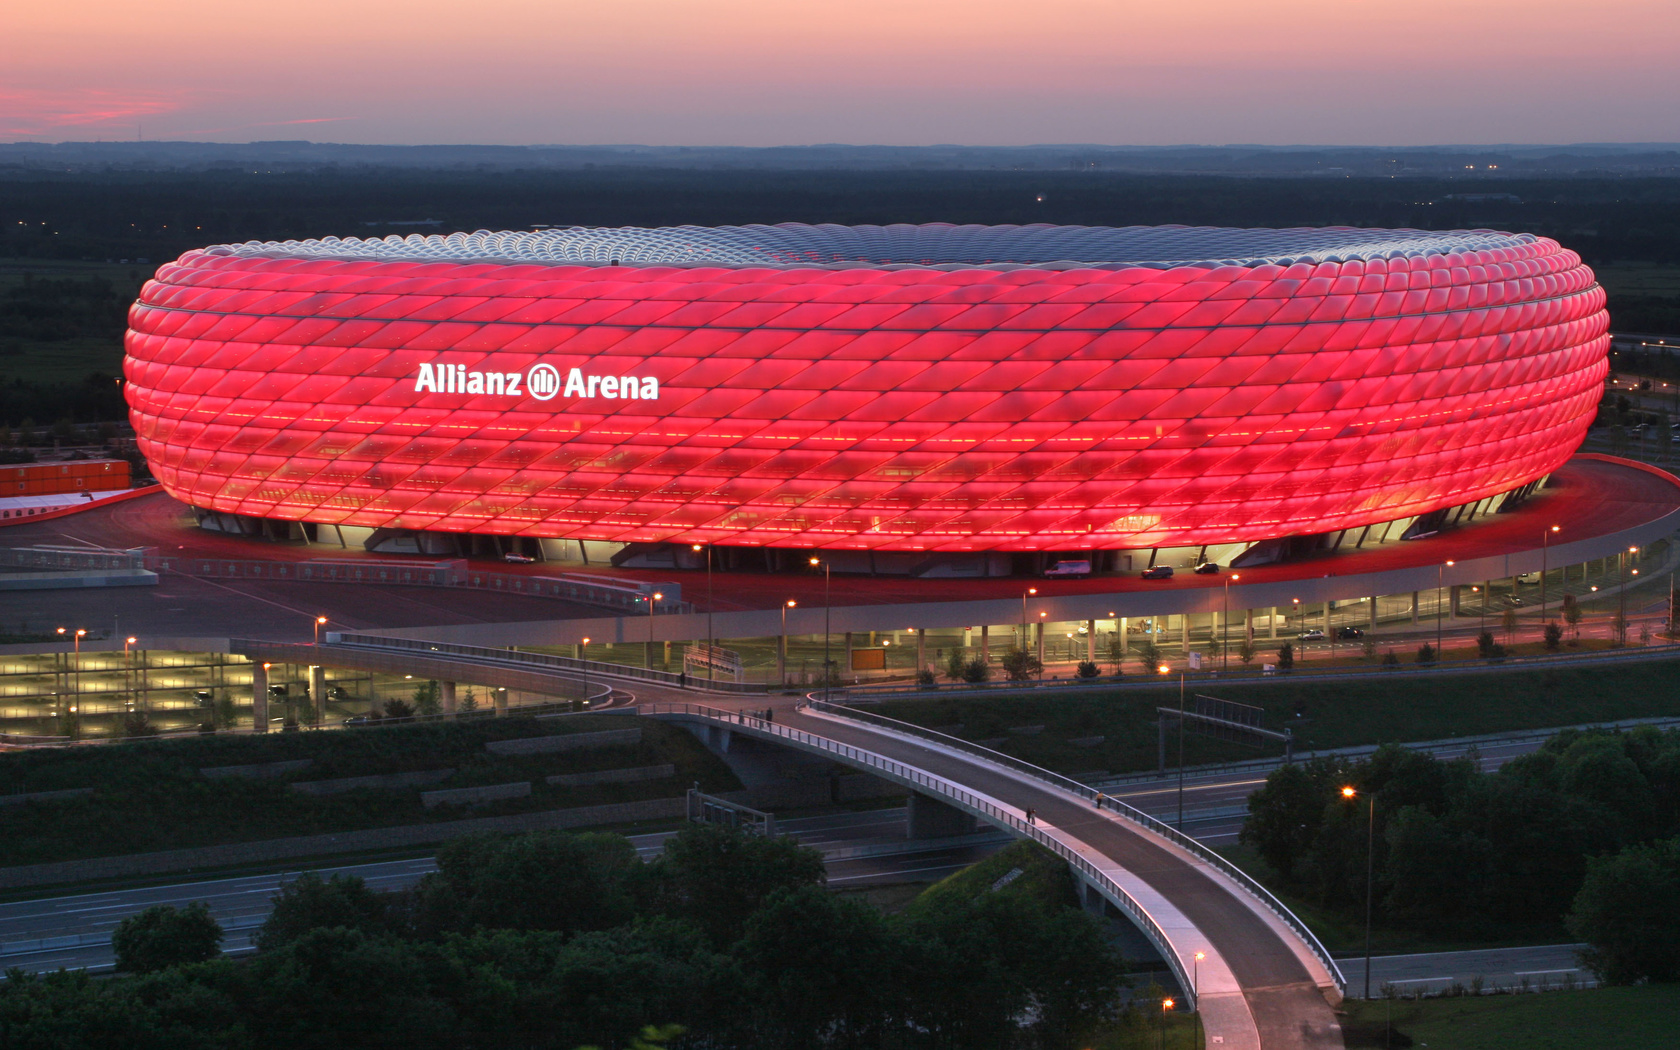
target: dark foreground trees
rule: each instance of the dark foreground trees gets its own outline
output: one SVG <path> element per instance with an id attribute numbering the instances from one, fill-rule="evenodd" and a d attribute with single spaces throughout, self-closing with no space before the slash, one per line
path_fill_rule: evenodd
<path id="1" fill-rule="evenodd" d="M 994 890 L 998 872 L 927 894 L 897 916 L 823 888 L 821 856 L 788 840 L 767 840 L 717 828 L 691 828 L 672 839 L 661 857 L 642 865 L 619 836 L 547 833 L 455 843 L 439 857 L 439 870 L 408 893 L 377 893 L 354 878 L 303 876 L 285 886 L 250 958 L 165 964 L 137 977 L 92 981 L 78 973 L 0 982 L 0 1038 L 8 1050 L 128 1050 L 453 1050 L 470 1047 L 563 1050 L 630 1047 L 649 1026 L 681 1026 L 672 1048 L 967 1050 L 1074 1047 L 1113 1011 L 1121 966 L 1094 922 L 1079 910 L 1065 866 L 1022 843 L 988 861 L 1029 872 Z"/>
<path id="2" fill-rule="evenodd" d="M 175 966 L 207 961 L 219 955 L 224 933 L 203 902 L 195 902 L 180 909 L 167 905 L 156 905 L 121 921 L 113 931 L 112 942 L 117 970 L 139 974 L 149 973 Z"/>

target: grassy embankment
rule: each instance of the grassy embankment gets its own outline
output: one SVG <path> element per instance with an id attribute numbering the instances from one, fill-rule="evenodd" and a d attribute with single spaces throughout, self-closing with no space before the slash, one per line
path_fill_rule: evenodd
<path id="1" fill-rule="evenodd" d="M 1434 677 L 1368 678 L 1338 682 L 1296 682 L 1282 676 L 1262 682 L 1195 683 L 1190 690 L 1263 708 L 1265 727 L 1294 729 L 1298 755 L 1312 749 L 1425 740 L 1652 716 L 1680 716 L 1680 691 L 1674 688 L 1680 660 L 1615 666 L 1496 671 L 1485 674 Z M 1146 771 L 1156 767 L 1156 707 L 1178 707 L 1177 683 L 1160 688 L 888 700 L 868 710 L 961 736 L 1061 773 Z M 1188 764 L 1242 760 L 1281 752 L 1281 745 L 1264 751 L 1199 736 L 1187 736 L 1184 755 Z M 1176 737 L 1168 759 L 1176 765 Z"/>
<path id="2" fill-rule="evenodd" d="M 1439 1050 L 1643 1050 L 1675 1044 L 1675 1019 L 1680 1017 L 1680 985 L 1667 984 L 1530 994 L 1387 1001 L 1348 1001 L 1344 1032 L 1349 1050 L 1427 1046 Z"/>
<path id="3" fill-rule="evenodd" d="M 670 797 L 697 781 L 707 790 L 732 790 L 740 785 L 728 768 L 686 731 L 651 720 L 601 715 L 545 719 L 515 718 L 331 732 L 285 733 L 265 737 L 218 736 L 0 753 L 0 782 L 10 794 L 92 787 L 94 794 L 70 799 L 26 802 L 0 807 L 0 866 L 132 853 Z M 531 755 L 501 756 L 484 750 L 486 742 L 503 739 L 630 728 L 643 730 L 640 744 Z M 342 794 L 314 796 L 287 791 L 288 782 L 454 768 L 449 780 L 407 789 L 362 789 Z M 530 781 L 531 796 L 471 806 L 423 807 L 420 791 Z M 551 787 L 542 781 L 548 775 L 667 764 L 677 767 L 673 778 L 582 787 Z M 206 778 L 199 768 L 304 759 L 313 759 L 310 767 L 275 778 Z"/>

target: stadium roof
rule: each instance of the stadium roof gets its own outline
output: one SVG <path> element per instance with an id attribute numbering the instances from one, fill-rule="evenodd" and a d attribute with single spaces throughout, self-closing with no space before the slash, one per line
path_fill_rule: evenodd
<path id="1" fill-rule="evenodd" d="M 928 225 L 853 226 L 789 224 L 773 225 L 591 228 L 579 227 L 516 231 L 255 242 L 209 248 L 210 255 L 343 260 L 756 268 L 1030 268 L 1062 269 L 1327 263 L 1436 256 L 1510 248 L 1535 242 L 1533 235 L 1488 231 L 1428 231 L 1334 227 L 1271 229 L 1172 226 Z"/>

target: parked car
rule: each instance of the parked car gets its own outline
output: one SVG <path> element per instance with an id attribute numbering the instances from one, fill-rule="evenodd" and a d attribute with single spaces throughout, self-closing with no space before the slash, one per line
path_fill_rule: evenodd
<path id="1" fill-rule="evenodd" d="M 1299 640 L 1308 641 L 1324 640 L 1326 637 L 1324 630 L 1313 628 L 1307 630 L 1301 631 L 1298 636 Z"/>
<path id="2" fill-rule="evenodd" d="M 1538 584 L 1541 579 L 1541 574 L 1537 572 L 1526 572 L 1516 576 L 1516 582 L 1523 584 Z"/>
<path id="3" fill-rule="evenodd" d="M 1174 570 L 1171 566 L 1157 565 L 1144 570 L 1141 575 L 1141 579 L 1167 579 L 1172 578 L 1174 574 Z"/>
<path id="4" fill-rule="evenodd" d="M 1514 608 L 1524 606 L 1527 604 L 1525 600 L 1515 595 L 1508 595 L 1503 599 L 1507 605 Z"/>
<path id="5" fill-rule="evenodd" d="M 1336 636 L 1338 639 L 1351 640 L 1357 640 L 1364 638 L 1364 630 L 1350 626 L 1344 626 L 1336 629 Z"/>
<path id="6" fill-rule="evenodd" d="M 513 552 L 509 552 L 503 555 L 502 560 L 507 563 L 522 564 L 530 564 L 535 562 L 536 558 Z"/>
<path id="7" fill-rule="evenodd" d="M 1091 572 L 1091 564 L 1089 560 L 1058 560 L 1042 574 L 1048 578 L 1089 576 Z"/>
<path id="8" fill-rule="evenodd" d="M 1220 571 L 1220 567 L 1217 563 L 1209 562 L 1205 562 L 1196 566 L 1194 570 L 1195 574 L 1204 575 L 1217 575 Z"/>

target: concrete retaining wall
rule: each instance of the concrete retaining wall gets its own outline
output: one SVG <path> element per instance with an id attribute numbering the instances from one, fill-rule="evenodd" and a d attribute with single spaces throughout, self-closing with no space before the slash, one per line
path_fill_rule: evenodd
<path id="1" fill-rule="evenodd" d="M 90 787 L 66 789 L 16 794 L 0 795 L 0 805 L 8 805 L 19 804 L 32 801 L 50 801 L 91 795 L 94 789 Z"/>
<path id="2" fill-rule="evenodd" d="M 616 783 L 627 783 L 668 778 L 675 775 L 675 766 L 671 764 L 606 770 L 582 773 L 554 775 L 544 778 L 547 784 L 557 786 L 587 786 Z"/>
<path id="3" fill-rule="evenodd" d="M 530 813 L 267 840 L 217 846 L 0 868 L 0 889 L 79 882 L 108 878 L 132 877 L 350 853 L 431 845 L 471 834 L 484 833 L 506 834 L 678 818 L 685 814 L 685 800 L 681 797 Z"/>
<path id="4" fill-rule="evenodd" d="M 531 782 L 521 782 L 431 791 L 421 793 L 421 801 L 426 808 L 433 808 L 444 805 L 468 805 L 510 798 L 528 797 L 531 793 Z"/>
<path id="5" fill-rule="evenodd" d="M 631 729 L 615 730 L 511 739 L 489 742 L 484 747 L 492 753 L 504 755 L 535 754 L 617 746 L 635 745 L 641 742 L 642 734 L 641 727 Z"/>
<path id="6" fill-rule="evenodd" d="M 213 779 L 233 777 L 260 778 L 279 777 L 291 772 L 302 770 L 312 765 L 313 759 L 302 759 L 254 764 L 213 767 L 202 767 L 198 770 L 202 776 Z"/>
<path id="7" fill-rule="evenodd" d="M 316 796 L 342 793 L 360 789 L 399 790 L 437 783 L 447 779 L 455 773 L 454 768 L 379 775 L 374 775 L 296 782 L 286 785 L 289 791 Z"/>

